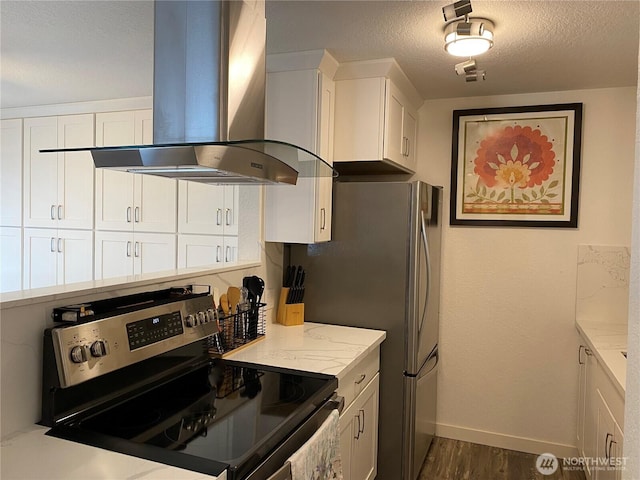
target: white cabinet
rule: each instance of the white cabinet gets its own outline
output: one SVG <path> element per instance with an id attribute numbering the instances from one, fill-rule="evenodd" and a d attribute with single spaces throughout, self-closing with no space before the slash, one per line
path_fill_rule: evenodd
<path id="1" fill-rule="evenodd" d="M 96 230 L 115 230 L 172 233 L 176 233 L 177 185 L 175 180 L 149 175 L 142 175 L 96 168 Z M 141 111 L 113 112 L 96 114 L 96 146 L 112 146 L 135 145 L 152 143 L 152 110 L 139 110 Z"/>
<path id="2" fill-rule="evenodd" d="M 0 292 L 6 292 L 20 290 L 22 287 L 22 229 L 19 227 L 0 227 L 0 260 L 1 264 L 0 273 Z"/>
<path id="3" fill-rule="evenodd" d="M 24 120 L 24 167 L 23 174 L 24 226 L 33 227 L 77 228 L 92 229 L 94 216 L 93 194 L 94 190 L 94 167 L 92 158 L 88 152 L 40 153 L 39 149 L 54 148 L 74 148 L 94 146 L 94 114 L 89 114 L 54 117 L 28 118 Z"/>
<path id="4" fill-rule="evenodd" d="M 319 67 L 302 69 L 290 66 L 304 58 L 299 54 L 268 56 L 276 66 L 285 71 L 269 71 L 267 75 L 266 116 L 266 138 L 283 141 L 300 146 L 316 154 L 329 164 L 333 164 L 333 151 L 335 104 L 335 84 L 332 77 L 338 64 L 325 51 L 315 62 Z M 286 185 L 268 186 L 266 190 L 265 241 L 296 243 L 313 243 L 331 240 L 332 176 L 322 176 L 315 178 L 299 177 L 296 186 Z"/>
<path id="5" fill-rule="evenodd" d="M 102 279 L 148 273 L 176 269 L 176 235 L 159 233 L 140 233 L 95 231 L 95 279 Z"/>
<path id="6" fill-rule="evenodd" d="M 376 374 L 354 401 L 342 414 L 340 420 L 340 443 L 344 480 L 372 480 L 376 477 L 377 469 L 378 412 L 379 386 L 379 374 Z"/>
<path id="7" fill-rule="evenodd" d="M 23 288 L 29 289 L 87 281 L 93 280 L 93 231 L 38 228 L 24 228 L 24 241 Z"/>
<path id="8" fill-rule="evenodd" d="M 623 460 L 622 455 L 623 433 L 622 429 L 624 410 L 624 399 L 616 389 L 604 369 L 590 349 L 581 344 L 578 351 L 579 361 L 579 396 L 577 422 L 577 445 L 580 456 L 585 459 L 585 476 L 591 480 L 598 480 L 617 479 L 621 478 Z"/>
<path id="9" fill-rule="evenodd" d="M 342 167 L 348 173 L 413 173 L 417 168 L 417 152 L 418 110 L 424 101 L 415 88 L 393 59 L 381 59 L 368 61 L 342 63 L 336 73 L 336 97 L 334 162 L 349 162 L 349 169 Z"/>
<path id="10" fill-rule="evenodd" d="M 0 225 L 20 227 L 22 223 L 22 158 L 23 140 L 22 119 L 1 120 L 0 141 Z"/>
<path id="11" fill-rule="evenodd" d="M 176 229 L 176 211 L 177 207 L 176 184 L 175 180 L 165 179 L 160 177 L 97 169 L 96 178 L 96 230 L 112 230 L 175 233 Z"/>
<path id="12" fill-rule="evenodd" d="M 239 200 L 239 187 L 234 185 L 226 185 L 224 186 L 179 180 L 178 185 L 178 232 L 182 234 L 225 235 L 238 235 Z"/>
<path id="13" fill-rule="evenodd" d="M 238 238 L 233 236 L 206 235 L 178 234 L 178 268 L 206 267 L 204 266 L 219 267 L 234 265 L 237 261 Z"/>
<path id="14" fill-rule="evenodd" d="M 379 396 L 379 348 L 370 353 L 343 378 L 339 379 L 338 395 L 344 397 L 345 407 L 340 417 L 340 446 L 344 476 L 345 480 L 371 480 L 376 477 L 377 471 L 378 426 Z"/>

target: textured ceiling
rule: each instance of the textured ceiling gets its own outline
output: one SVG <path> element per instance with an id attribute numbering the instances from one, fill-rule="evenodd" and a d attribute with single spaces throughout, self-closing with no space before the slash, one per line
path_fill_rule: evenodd
<path id="1" fill-rule="evenodd" d="M 441 7 L 449 1 L 267 1 L 267 52 L 274 53 L 326 48 L 341 62 L 394 56 L 425 99 L 636 85 L 638 70 L 638 36 L 640 15 L 638 1 L 505 1 L 473 0 L 474 15 L 488 17 L 495 22 L 495 47 L 477 59 L 479 67 L 487 71 L 487 81 L 470 84 L 455 75 L 453 67 L 459 60 L 446 54 L 443 49 L 443 21 Z M 6 107 L 151 95 L 153 8 L 150 1 L 20 1 L 2 0 L 0 4 L 1 106 Z"/>

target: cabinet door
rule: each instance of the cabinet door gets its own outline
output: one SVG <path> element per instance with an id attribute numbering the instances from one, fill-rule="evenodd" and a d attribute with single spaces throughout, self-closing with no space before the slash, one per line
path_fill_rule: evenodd
<path id="1" fill-rule="evenodd" d="M 405 160 L 404 156 L 405 150 L 403 131 L 404 107 L 402 97 L 398 89 L 390 80 L 386 80 L 385 109 L 386 107 L 385 117 L 384 140 L 384 157 L 396 163 L 404 164 Z"/>
<path id="2" fill-rule="evenodd" d="M 224 240 L 223 236 L 211 235 L 178 234 L 178 268 L 207 267 L 218 267 L 223 265 L 224 261 Z"/>
<path id="3" fill-rule="evenodd" d="M 403 123 L 404 151 L 404 163 L 406 167 L 413 171 L 417 170 L 417 124 L 418 126 L 417 117 L 417 113 L 406 106 L 404 110 Z"/>
<path id="4" fill-rule="evenodd" d="M 133 275 L 134 270 L 133 249 L 133 237 L 131 233 L 127 232 L 117 232 L 95 231 L 95 279 L 103 279 L 128 276 Z"/>
<path id="5" fill-rule="evenodd" d="M 97 168 L 96 171 L 96 184 L 95 193 L 96 211 L 95 226 L 96 230 L 108 230 L 133 231 L 133 214 L 134 182 L 135 176 L 130 173 Z"/>
<path id="6" fill-rule="evenodd" d="M 57 227 L 58 190 L 57 178 L 58 172 L 58 153 L 40 153 L 39 149 L 54 149 L 58 147 L 58 130 L 56 117 L 44 117 L 40 118 L 28 118 L 24 120 L 24 145 L 23 186 L 24 226 L 31 227 Z"/>
<path id="7" fill-rule="evenodd" d="M 354 446 L 351 459 L 352 463 L 351 471 L 353 480 L 372 480 L 376 477 L 377 471 L 378 413 L 379 383 L 379 373 L 372 380 L 353 403 L 357 405 L 357 412 L 355 412 L 358 416 L 356 422 L 358 428 L 354 440 Z"/>
<path id="8" fill-rule="evenodd" d="M 224 187 L 215 185 L 179 180 L 178 185 L 178 233 L 222 235 L 224 231 Z"/>
<path id="9" fill-rule="evenodd" d="M 2 264 L 0 271 L 0 292 L 6 292 L 20 290 L 22 287 L 22 229 L 19 227 L 0 227 L 0 257 Z"/>
<path id="10" fill-rule="evenodd" d="M 23 288 L 28 289 L 52 286 L 57 285 L 57 258 L 58 238 L 56 229 L 32 228 L 25 228 L 23 233 L 24 237 L 23 259 L 24 263 L 23 268 Z"/>
<path id="11" fill-rule="evenodd" d="M 344 411 L 340 417 L 340 422 L 339 426 L 340 432 L 340 447 L 341 461 L 343 469 L 343 480 L 352 480 L 352 475 L 351 473 L 353 462 L 352 456 L 355 438 L 358 431 L 356 421 L 357 416 L 355 413 L 357 410 L 353 404 Z"/>
<path id="12" fill-rule="evenodd" d="M 267 118 L 266 125 L 267 137 L 299 145 L 317 154 L 331 164 L 333 160 L 335 84 L 329 77 L 315 69 L 269 73 L 267 84 Z M 267 241 L 295 243 L 311 243 L 330 240 L 331 193 L 332 179 L 328 178 L 299 178 L 296 186 L 268 186 L 266 190 L 265 237 Z"/>
<path id="13" fill-rule="evenodd" d="M 133 209 L 134 231 L 172 233 L 176 233 L 177 199 L 177 181 L 152 175 L 136 174 L 134 184 L 134 204 Z"/>
<path id="14" fill-rule="evenodd" d="M 68 152 L 59 154 L 58 171 L 58 204 L 57 215 L 59 228 L 73 228 L 92 229 L 94 225 L 94 180 L 95 170 L 93 160 L 89 152 Z M 77 148 L 94 146 L 94 114 L 58 116 L 58 148 Z"/>
<path id="15" fill-rule="evenodd" d="M 578 393 L 578 404 L 577 427 L 576 438 L 579 455 L 583 457 L 585 456 L 584 448 L 585 444 L 584 439 L 584 434 L 586 410 L 587 384 L 587 363 L 586 359 L 587 355 L 590 355 L 590 350 L 583 345 L 580 345 L 578 351 L 579 372 Z"/>
<path id="16" fill-rule="evenodd" d="M 226 266 L 233 265 L 237 263 L 238 259 L 238 237 L 230 236 L 223 236 L 223 253 L 224 251 L 223 264 Z"/>
<path id="17" fill-rule="evenodd" d="M 234 185 L 227 185 L 223 187 L 223 198 L 224 222 L 223 231 L 225 235 L 238 235 L 239 198 L 239 187 Z"/>
<path id="18" fill-rule="evenodd" d="M 598 367 L 596 358 L 593 354 L 584 356 L 583 359 L 586 363 L 585 368 L 585 379 L 586 385 L 585 389 L 584 422 L 583 436 L 584 440 L 584 457 L 595 458 L 601 455 L 597 450 L 597 435 L 598 415 L 596 398 L 597 398 L 595 383 L 595 379 Z M 587 478 L 593 478 L 594 472 L 590 464 L 586 462 L 586 472 Z"/>
<path id="19" fill-rule="evenodd" d="M 0 225 L 21 227 L 22 223 L 22 165 L 23 157 L 22 152 L 23 146 L 22 123 L 21 119 L 1 120 L 0 147 Z"/>
<path id="20" fill-rule="evenodd" d="M 595 469 L 595 480 L 614 480 L 616 476 L 616 470 L 613 463 L 616 453 L 615 449 L 616 445 L 615 436 L 617 424 L 606 403 L 599 390 L 597 390 L 596 402 L 597 414 L 597 425 L 596 444 L 597 458 L 609 460 L 605 466 L 599 465 L 600 468 Z"/>
<path id="21" fill-rule="evenodd" d="M 176 267 L 176 235 L 171 234 L 153 233 L 135 233 L 134 238 L 133 254 L 134 256 L 134 274 L 142 274 L 168 270 L 174 270 Z"/>
<path id="22" fill-rule="evenodd" d="M 58 237 L 56 246 L 58 254 L 58 269 L 57 278 L 58 284 L 66 284 L 93 280 L 94 276 L 94 267 L 93 256 L 94 242 L 92 230 L 58 230 Z"/>

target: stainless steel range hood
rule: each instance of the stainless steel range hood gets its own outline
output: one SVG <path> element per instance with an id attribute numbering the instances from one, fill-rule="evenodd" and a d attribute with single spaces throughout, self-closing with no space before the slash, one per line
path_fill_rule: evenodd
<path id="1" fill-rule="evenodd" d="M 331 166 L 311 152 L 291 144 L 264 139 L 265 95 L 265 59 L 266 25 L 264 1 L 168 1 L 155 1 L 154 38 L 153 140 L 154 145 L 54 150 L 46 151 L 90 151 L 96 167 L 113 169 L 216 184 L 273 183 L 295 184 L 298 176 L 333 176 L 334 172 Z"/>

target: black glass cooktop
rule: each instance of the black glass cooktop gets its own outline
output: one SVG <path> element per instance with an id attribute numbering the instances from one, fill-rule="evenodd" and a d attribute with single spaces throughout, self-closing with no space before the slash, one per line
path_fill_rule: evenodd
<path id="1" fill-rule="evenodd" d="M 254 468 L 264 454 L 274 448 L 331 395 L 337 389 L 337 380 L 332 376 L 252 365 L 217 359 L 211 363 L 102 412 L 71 424 L 54 427 L 50 434 L 212 475 L 218 475 L 227 468 L 238 472 L 247 472 Z"/>

